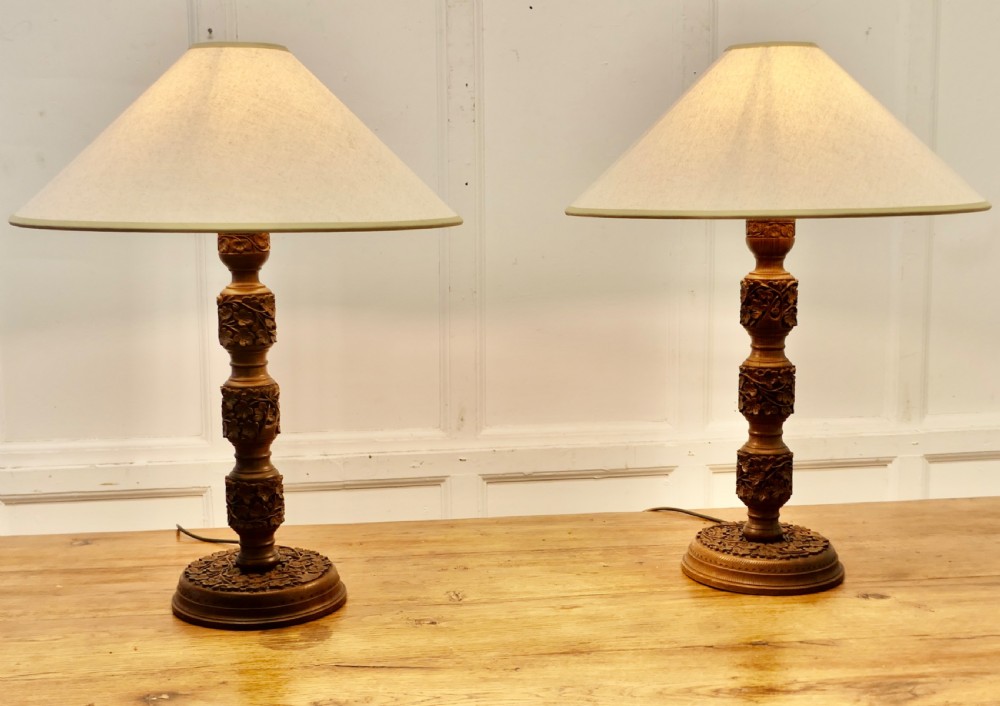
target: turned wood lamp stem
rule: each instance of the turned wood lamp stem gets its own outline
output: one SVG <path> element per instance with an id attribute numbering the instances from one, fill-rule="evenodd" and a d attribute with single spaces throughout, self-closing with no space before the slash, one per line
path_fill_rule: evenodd
<path id="1" fill-rule="evenodd" d="M 180 578 L 172 603 L 174 615 L 188 622 L 207 627 L 227 629 L 258 629 L 282 627 L 310 621 L 335 611 L 346 602 L 346 589 L 330 559 L 314 551 L 275 545 L 275 533 L 285 518 L 282 477 L 271 462 L 271 446 L 280 430 L 279 387 L 267 372 L 267 354 L 276 339 L 274 294 L 259 281 L 259 271 L 269 257 L 270 239 L 267 232 L 218 234 L 218 253 L 233 277 L 217 298 L 220 343 L 230 353 L 231 375 L 221 387 L 223 434 L 234 446 L 235 465 L 225 480 L 228 524 L 239 536 L 239 548 L 210 555 L 190 563 Z"/>
<path id="2" fill-rule="evenodd" d="M 265 572 L 280 562 L 275 543 L 275 532 L 284 520 L 282 477 L 271 462 L 270 446 L 280 430 L 279 387 L 267 372 L 267 352 L 276 340 L 275 295 L 259 281 L 259 271 L 269 257 L 269 233 L 221 233 L 218 237 L 219 257 L 232 273 L 232 280 L 218 296 L 219 340 L 230 355 L 231 375 L 222 387 L 223 434 L 234 445 L 236 464 L 226 479 L 227 522 L 240 538 L 240 548 L 235 563 L 245 572 Z"/>
<path id="3" fill-rule="evenodd" d="M 749 424 L 748 440 L 737 452 L 737 494 L 749 510 L 746 522 L 720 523 L 701 529 L 682 560 L 682 571 L 694 580 L 717 589 L 764 595 L 792 595 L 826 590 L 842 583 L 845 571 L 830 541 L 808 528 L 779 522 L 780 510 L 792 495 L 793 455 L 782 439 L 784 421 L 793 413 L 795 368 L 785 355 L 785 339 L 797 322 L 797 280 L 784 269 L 784 259 L 794 244 L 795 220 L 770 218 L 746 221 L 746 243 L 756 259 L 756 266 L 741 282 L 740 320 L 751 339 L 751 352 L 739 369 L 739 409 Z"/>
<path id="4" fill-rule="evenodd" d="M 779 521 L 779 511 L 792 494 L 792 453 L 782 440 L 782 424 L 793 411 L 795 368 L 784 354 L 786 336 L 797 323 L 797 280 L 783 268 L 783 260 L 794 244 L 795 220 L 748 220 L 746 224 L 746 243 L 756 259 L 756 267 L 741 282 L 741 323 L 751 337 L 751 353 L 739 369 L 739 410 L 749 423 L 749 438 L 737 454 L 737 494 L 748 507 L 748 520 L 743 528 L 746 539 L 757 542 L 775 542 L 783 539 L 783 531 Z"/>

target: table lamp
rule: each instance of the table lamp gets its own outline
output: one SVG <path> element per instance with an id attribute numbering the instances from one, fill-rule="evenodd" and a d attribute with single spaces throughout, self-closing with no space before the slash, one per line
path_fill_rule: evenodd
<path id="1" fill-rule="evenodd" d="M 346 601 L 346 589 L 330 559 L 314 551 L 275 545 L 275 532 L 284 519 L 283 480 L 271 461 L 271 445 L 279 431 L 279 388 L 267 371 L 267 353 L 276 339 L 274 294 L 259 281 L 258 272 L 268 257 L 270 232 L 395 230 L 460 225 L 461 220 L 283 46 L 265 44 L 219 42 L 194 45 L 55 178 L 9 220 L 12 225 L 45 229 L 144 232 L 216 232 L 219 255 L 233 276 L 217 300 L 220 344 L 230 353 L 231 375 L 222 388 L 223 433 L 235 448 L 235 466 L 225 479 L 228 523 L 239 536 L 239 548 L 201 558 L 185 568 L 172 601 L 173 613 L 185 621 L 208 627 L 235 629 L 280 627 L 312 620 L 335 611 Z"/>
<path id="2" fill-rule="evenodd" d="M 740 320 L 751 338 L 751 352 L 739 370 L 738 408 L 749 424 L 749 439 L 737 452 L 736 492 L 748 509 L 746 522 L 716 524 L 698 532 L 682 561 L 682 571 L 694 580 L 717 589 L 754 594 L 797 594 L 827 590 L 842 582 L 845 571 L 830 541 L 811 529 L 779 522 L 780 509 L 792 495 L 792 453 L 782 440 L 782 424 L 793 411 L 795 369 L 784 353 L 785 338 L 797 322 L 797 280 L 783 268 L 784 258 L 793 245 L 796 218 L 926 215 L 986 210 L 991 206 L 936 156 L 816 45 L 809 43 L 764 43 L 731 46 L 710 68 L 627 152 L 565 210 L 568 215 L 623 218 L 746 219 L 746 243 L 756 259 L 756 268 L 742 280 Z"/>

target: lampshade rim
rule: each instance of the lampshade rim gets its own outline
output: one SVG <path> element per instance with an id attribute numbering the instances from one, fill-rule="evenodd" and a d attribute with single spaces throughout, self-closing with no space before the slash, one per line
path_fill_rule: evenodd
<path id="1" fill-rule="evenodd" d="M 291 52 L 286 46 L 274 43 L 258 42 L 221 41 L 214 41 L 210 42 L 200 42 L 189 45 L 189 49 L 222 48 L 253 48 L 270 49 Z"/>
<path id="2" fill-rule="evenodd" d="M 459 215 L 444 217 L 396 221 L 270 223 L 176 223 L 154 222 L 124 222 L 72 221 L 26 218 L 15 215 L 10 217 L 8 222 L 14 226 L 33 229 L 76 231 L 122 232 L 188 233 L 291 232 L 343 232 L 411 230 L 458 226 L 464 222 Z"/>
<path id="3" fill-rule="evenodd" d="M 810 47 L 819 48 L 817 44 L 813 42 L 797 41 L 768 41 L 766 42 L 742 43 L 728 46 L 723 52 L 727 52 L 732 50 L 754 48 L 791 46 Z"/>
<path id="4" fill-rule="evenodd" d="M 702 219 L 706 220 L 727 219 L 741 219 L 745 220 L 779 218 L 797 219 L 802 218 L 835 218 L 942 215 L 985 211 L 991 209 L 991 204 L 985 201 L 970 203 L 932 206 L 855 209 L 816 209 L 703 211 L 691 210 L 615 209 L 571 206 L 566 208 L 565 213 L 570 216 L 645 219 Z"/>

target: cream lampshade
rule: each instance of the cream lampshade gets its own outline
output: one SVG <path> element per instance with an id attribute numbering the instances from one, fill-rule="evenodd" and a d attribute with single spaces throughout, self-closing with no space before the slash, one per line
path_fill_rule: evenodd
<path id="1" fill-rule="evenodd" d="M 285 232 L 378 230 L 450 226 L 462 221 L 342 103 L 284 47 L 269 44 L 211 43 L 194 45 L 55 178 L 9 220 L 16 226 L 70 230 L 199 232 Z"/>
<path id="2" fill-rule="evenodd" d="M 227 519 L 240 538 L 239 549 L 206 556 L 185 568 L 173 600 L 173 613 L 186 621 L 205 626 L 232 629 L 277 627 L 312 620 L 338 609 L 346 599 L 346 590 L 330 560 L 315 551 L 276 546 L 274 536 L 284 517 L 282 478 L 270 460 L 270 447 L 279 430 L 278 386 L 267 372 L 267 353 L 276 338 L 274 294 L 259 281 L 258 272 L 270 253 L 270 232 L 393 230 L 459 225 L 461 220 L 284 47 L 269 44 L 215 43 L 194 45 L 46 187 L 9 219 L 14 226 L 63 230 L 217 232 L 219 256 L 232 272 L 232 281 L 218 297 L 220 343 L 230 352 L 232 373 L 222 388 L 223 433 L 235 447 L 236 465 L 226 479 Z"/>
<path id="3" fill-rule="evenodd" d="M 797 318 L 797 282 L 783 267 L 784 258 L 794 243 L 795 218 L 944 214 L 986 210 L 991 206 L 821 50 L 811 43 L 767 43 L 731 46 L 670 109 L 566 210 L 568 215 L 634 218 L 746 219 L 747 243 L 758 265 L 741 283 L 741 323 L 751 336 L 751 353 L 739 370 L 739 409 L 749 422 L 749 439 L 737 454 L 737 494 L 748 507 L 748 521 L 711 526 L 698 533 L 681 565 L 687 576 L 713 587 L 746 593 L 789 594 L 824 590 L 841 583 L 845 572 L 830 541 L 810 529 L 779 523 L 779 512 L 792 492 L 792 453 L 782 440 L 782 423 L 793 412 L 795 368 L 784 355 L 784 341 Z"/>

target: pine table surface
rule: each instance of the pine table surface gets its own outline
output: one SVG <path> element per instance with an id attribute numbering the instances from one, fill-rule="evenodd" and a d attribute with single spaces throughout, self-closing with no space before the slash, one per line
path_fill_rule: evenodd
<path id="1" fill-rule="evenodd" d="M 220 548 L 177 536 L 175 531 L 0 537 L 0 703 L 9 705 L 332 706 L 363 704 L 470 706 L 703 704 L 834 705 L 1000 704 L 1000 498 L 786 507 L 781 519 L 815 529 L 831 539 L 846 568 L 845 584 L 824 593 L 787 597 L 746 596 L 708 589 L 685 578 L 678 567 L 687 545 L 705 521 L 682 515 L 650 512 L 286 527 L 278 531 L 279 543 L 317 550 L 333 559 L 348 589 L 348 602 L 338 613 L 304 625 L 266 631 L 231 632 L 194 627 L 172 617 L 169 600 L 186 563 Z M 742 511 L 712 511 L 727 519 L 741 519 Z M 204 532 L 225 537 L 228 529 Z"/>

